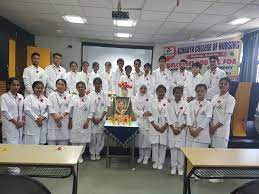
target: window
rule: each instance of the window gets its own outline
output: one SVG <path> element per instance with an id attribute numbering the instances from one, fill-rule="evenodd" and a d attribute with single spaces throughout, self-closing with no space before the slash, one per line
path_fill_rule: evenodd
<path id="1" fill-rule="evenodd" d="M 257 68 L 256 82 L 259 83 L 259 53 L 258 55 Z"/>

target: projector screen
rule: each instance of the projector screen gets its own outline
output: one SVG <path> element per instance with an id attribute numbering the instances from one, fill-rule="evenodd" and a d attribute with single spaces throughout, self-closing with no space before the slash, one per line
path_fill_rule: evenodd
<path id="1" fill-rule="evenodd" d="M 153 53 L 152 47 L 146 48 L 148 49 L 136 47 L 137 48 L 120 48 L 115 45 L 116 46 L 111 45 L 107 46 L 107 45 L 103 46 L 95 45 L 87 45 L 87 43 L 83 43 L 83 48 L 82 59 L 83 61 L 87 61 L 89 62 L 91 71 L 92 71 L 92 63 L 96 61 L 100 64 L 100 67 L 99 72 L 103 72 L 104 70 L 104 65 L 106 61 L 110 61 L 112 64 L 112 71 L 115 71 L 117 67 L 117 62 L 116 62 L 118 58 L 123 58 L 124 60 L 124 68 L 127 64 L 132 66 L 134 72 L 134 68 L 133 66 L 134 62 L 134 60 L 139 58 L 142 62 L 142 64 L 141 68 L 143 71 L 143 67 L 145 63 L 150 63 L 151 65 L 152 59 L 152 51 Z"/>

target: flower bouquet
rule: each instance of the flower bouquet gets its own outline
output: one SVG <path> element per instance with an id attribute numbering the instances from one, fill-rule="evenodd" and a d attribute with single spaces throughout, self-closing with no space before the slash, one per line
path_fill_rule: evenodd
<path id="1" fill-rule="evenodd" d="M 119 83 L 118 84 L 118 85 L 121 89 L 121 96 L 123 97 L 127 97 L 128 95 L 128 89 L 131 89 L 132 87 L 132 85 L 127 82 L 121 82 Z"/>

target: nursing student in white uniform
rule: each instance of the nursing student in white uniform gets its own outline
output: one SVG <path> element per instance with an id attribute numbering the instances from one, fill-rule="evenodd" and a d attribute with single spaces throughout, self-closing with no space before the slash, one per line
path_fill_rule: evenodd
<path id="1" fill-rule="evenodd" d="M 210 124 L 211 146 L 213 148 L 227 148 L 228 146 L 229 137 L 230 133 L 230 129 L 231 117 L 233 113 L 235 105 L 235 100 L 233 96 L 229 94 L 229 90 L 231 83 L 231 82 L 230 78 L 226 77 L 220 79 L 219 85 L 220 93 L 214 96 L 211 102 L 212 102 L 213 108 L 212 120 Z M 222 180 L 216 179 L 210 179 L 209 182 L 214 183 L 222 182 Z"/>
<path id="2" fill-rule="evenodd" d="M 134 89 L 133 93 L 134 91 L 134 96 L 137 94 L 138 90 L 138 88 L 136 86 L 140 78 L 143 74 L 144 73 L 140 70 L 141 66 L 141 61 L 140 59 L 136 59 L 135 61 L 134 59 L 134 68 L 135 70 L 132 74 L 132 75 L 134 86 L 133 91 Z"/>
<path id="3" fill-rule="evenodd" d="M 230 133 L 230 129 L 231 117 L 233 113 L 235 105 L 235 100 L 233 96 L 229 94 L 229 90 L 230 88 L 231 82 L 230 78 L 226 77 L 220 79 L 219 85 L 220 93 L 214 96 L 212 100 L 213 109 L 213 113 L 212 120 L 210 124 L 211 144 L 212 148 L 227 148 L 228 146 L 229 137 Z"/>
<path id="4" fill-rule="evenodd" d="M 156 91 L 157 97 L 152 100 L 149 104 L 147 108 L 148 112 L 152 115 L 148 118 L 152 126 L 150 130 L 149 135 L 152 151 L 153 168 L 156 169 L 162 170 L 165 159 L 165 156 L 168 143 L 167 141 L 168 139 L 168 123 L 166 115 L 166 107 L 168 104 L 168 100 L 165 98 L 166 90 L 165 86 L 161 85 L 159 85 L 156 89 Z"/>
<path id="5" fill-rule="evenodd" d="M 151 116 L 147 110 L 148 102 L 149 104 L 152 98 L 148 95 L 147 88 L 144 84 L 140 84 L 139 91 L 133 99 L 133 106 L 132 104 L 133 111 L 137 118 L 137 122 L 139 127 L 139 133 L 137 137 L 136 144 L 136 145 L 139 149 L 139 157 L 137 161 L 137 163 L 142 163 L 145 165 L 147 164 L 149 159 L 151 155 L 151 146 L 149 138 L 149 131 L 151 127 L 150 123 L 147 116 Z"/>
<path id="6" fill-rule="evenodd" d="M 48 95 L 56 90 L 56 81 L 59 79 L 64 79 L 66 74 L 66 70 L 61 66 L 62 59 L 62 55 L 59 53 L 54 53 L 53 56 L 53 63 L 47 66 L 45 69 L 46 90 L 46 94 Z"/>
<path id="7" fill-rule="evenodd" d="M 46 143 L 47 130 L 48 110 L 48 100 L 43 94 L 44 89 L 44 85 L 43 82 L 39 81 L 35 81 L 32 85 L 33 90 L 35 94 L 31 94 L 25 98 L 24 103 L 25 120 L 26 120 L 24 127 L 24 133 L 23 140 L 24 144 L 35 144 L 37 145 Z"/>
<path id="8" fill-rule="evenodd" d="M 147 91 L 149 95 L 155 95 L 155 81 L 154 77 L 151 73 L 151 69 L 152 67 L 150 63 L 146 63 L 144 66 L 144 74 L 139 78 L 138 82 L 135 83 L 137 88 L 138 88 L 138 90 L 141 85 L 142 84 L 146 86 L 147 87 Z"/>
<path id="9" fill-rule="evenodd" d="M 9 79 L 8 83 L 9 91 L 1 96 L 1 103 L 2 125 L 2 137 L 3 143 L 8 144 L 22 144 L 23 127 L 25 122 L 24 113 L 23 111 L 24 99 L 22 95 L 18 93 L 18 92 L 20 88 L 20 83 L 18 79 L 13 77 Z M 8 167 L 8 169 L 9 173 L 15 175 L 20 173 L 20 168 L 16 167 Z"/>
<path id="10" fill-rule="evenodd" d="M 89 81 L 91 89 L 92 90 L 94 90 L 93 80 L 97 77 L 100 77 L 100 75 L 98 71 L 99 71 L 99 63 L 97 62 L 93 62 L 92 67 L 93 71 L 90 73 L 89 77 Z"/>
<path id="11" fill-rule="evenodd" d="M 184 97 L 187 102 L 189 102 L 195 99 L 196 97 L 195 87 L 199 84 L 203 83 L 203 77 L 200 73 L 201 67 L 202 69 L 202 64 L 198 62 L 192 64 L 192 70 L 191 74 L 188 74 L 188 75 L 185 82 L 184 87 Z"/>
<path id="12" fill-rule="evenodd" d="M 176 86 L 180 86 L 184 87 L 185 83 L 185 81 L 187 78 L 187 76 L 191 75 L 191 71 L 190 73 L 186 68 L 187 68 L 187 61 L 184 59 L 182 59 L 179 64 L 178 66 L 178 70 L 173 73 L 172 79 L 174 83 Z"/>
<path id="13" fill-rule="evenodd" d="M 81 163 L 83 162 L 83 158 L 82 156 L 85 150 L 86 144 L 89 144 L 91 140 L 91 129 L 90 122 L 92 118 L 94 110 L 93 109 L 94 107 L 92 103 L 91 105 L 91 100 L 90 96 L 86 94 L 86 87 L 84 82 L 80 81 L 76 85 L 79 95 L 77 95 L 73 96 L 72 100 L 69 105 L 68 112 L 66 113 L 72 113 L 68 116 L 70 116 L 70 127 L 69 125 L 70 131 L 70 138 L 69 140 L 72 145 L 82 145 L 83 149 L 80 156 L 79 162 Z"/>
<path id="14" fill-rule="evenodd" d="M 111 69 L 111 64 L 112 66 L 111 62 L 105 62 L 105 70 L 101 75 L 102 81 L 103 79 L 102 90 L 103 92 L 107 93 L 112 91 L 111 80 L 111 74 L 112 76 Z"/>
<path id="15" fill-rule="evenodd" d="M 24 69 L 23 76 L 23 80 L 25 87 L 25 91 L 24 93 L 25 97 L 29 95 L 34 93 L 32 88 L 32 84 L 36 81 L 42 81 L 45 85 L 44 73 L 44 69 L 40 67 L 39 68 L 40 58 L 40 54 L 35 52 L 36 53 L 32 53 L 31 57 L 32 65 L 29 66 Z"/>
<path id="16" fill-rule="evenodd" d="M 99 160 L 101 159 L 100 154 L 103 148 L 104 144 L 104 124 L 106 119 L 106 115 L 108 107 L 108 96 L 101 90 L 102 86 L 102 82 L 101 78 L 97 77 L 93 80 L 94 87 L 95 87 L 94 91 L 91 92 L 91 103 L 94 107 L 94 113 L 92 118 L 91 137 L 91 141 L 89 146 L 89 150 L 91 155 L 91 160 Z"/>
<path id="17" fill-rule="evenodd" d="M 153 71 L 152 75 L 153 74 L 155 81 L 155 87 L 157 87 L 159 85 L 164 85 L 166 87 L 167 91 L 166 97 L 169 97 L 171 95 L 169 91 L 174 87 L 174 83 L 172 81 L 172 77 L 171 72 L 167 69 L 166 64 L 166 57 L 164 56 L 160 56 L 159 59 L 159 68 L 154 71 Z"/>
<path id="18" fill-rule="evenodd" d="M 208 148 L 211 140 L 210 141 L 209 124 L 212 117 L 212 105 L 210 101 L 206 100 L 207 85 L 203 84 L 198 84 L 195 89 L 197 98 L 189 103 L 189 108 L 190 114 L 188 127 L 186 139 L 186 147 L 193 147 Z"/>
<path id="19" fill-rule="evenodd" d="M 70 67 L 70 71 L 66 73 L 65 78 L 65 79 L 67 83 L 67 91 L 71 94 L 76 94 L 78 93 L 76 88 L 76 84 L 78 80 L 78 74 L 77 69 L 78 71 L 78 65 L 75 61 L 71 61 L 69 65 Z"/>
<path id="20" fill-rule="evenodd" d="M 210 69 L 204 73 L 203 78 L 204 76 L 204 83 L 207 85 L 208 89 L 206 98 L 209 100 L 212 100 L 213 97 L 220 92 L 219 89 L 218 85 L 221 78 L 226 77 L 226 73 L 222 70 L 217 67 L 219 63 L 219 59 L 218 56 L 211 56 L 210 58 L 209 56 L 210 68 Z"/>
<path id="21" fill-rule="evenodd" d="M 23 127 L 25 122 L 24 111 L 24 97 L 19 93 L 18 92 L 20 88 L 20 83 L 18 79 L 14 77 L 9 79 L 8 83 L 9 91 L 1 96 L 1 107 L 2 123 L 2 127 L 3 143 L 10 144 L 22 144 Z"/>
<path id="22" fill-rule="evenodd" d="M 132 67 L 129 65 L 128 64 L 125 68 L 125 75 L 122 75 L 120 78 L 119 83 L 123 82 L 127 82 L 128 84 L 132 86 L 132 88 L 128 88 L 128 95 L 129 97 L 133 97 L 134 95 L 134 84 L 133 79 L 131 75 Z"/>
<path id="23" fill-rule="evenodd" d="M 58 79 L 56 82 L 56 86 L 57 90 L 49 95 L 48 100 L 49 103 L 48 108 L 50 116 L 49 115 L 48 126 L 47 141 L 49 145 L 67 145 L 69 137 L 69 132 L 68 127 L 69 119 L 68 112 L 69 114 L 68 107 L 71 100 L 71 96 L 69 94 L 66 90 L 67 85 L 65 80 L 63 79 Z"/>
<path id="24" fill-rule="evenodd" d="M 183 87 L 179 86 L 176 86 L 173 90 L 174 100 L 171 101 L 167 107 L 167 115 L 169 127 L 168 136 L 168 147 L 170 148 L 171 162 L 171 174 L 174 175 L 178 172 L 178 175 L 183 175 L 184 156 L 180 149 L 180 148 L 185 147 L 186 133 L 188 123 L 189 111 L 189 105 L 183 98 L 182 100 L 183 94 Z"/>
<path id="25" fill-rule="evenodd" d="M 124 65 L 124 60 L 121 58 L 120 57 L 117 61 L 117 66 L 118 66 L 115 72 L 113 72 L 111 80 L 112 88 L 112 92 L 114 92 L 116 94 L 120 94 L 121 92 L 121 90 L 119 86 L 118 85 L 119 81 L 120 83 L 120 78 L 123 74 L 124 75 L 123 67 Z"/>
<path id="26" fill-rule="evenodd" d="M 90 92 L 90 85 L 89 81 L 90 73 L 88 73 L 89 67 L 89 63 L 87 61 L 83 61 L 82 64 L 81 68 L 81 72 L 79 72 L 77 78 L 78 78 L 77 82 L 80 82 L 81 81 L 85 83 L 86 89 L 86 94 L 89 94 Z"/>

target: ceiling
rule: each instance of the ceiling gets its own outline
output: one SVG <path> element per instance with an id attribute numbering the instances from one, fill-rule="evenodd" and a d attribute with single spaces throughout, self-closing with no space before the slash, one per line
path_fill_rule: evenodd
<path id="1" fill-rule="evenodd" d="M 192 40 L 205 38 L 216 37 L 242 32 L 247 32 L 259 27 L 259 0 L 181 0 L 178 8 L 176 5 L 177 0 L 122 0 L 122 10 L 129 11 L 130 18 L 137 20 L 137 25 L 132 28 L 118 28 L 113 25 L 111 14 L 112 10 L 116 10 L 118 0 L 1 0 L 0 5 L 0 15 L 36 35 L 43 35 L 73 37 L 94 40 L 109 40 L 121 42 L 122 41 L 153 44 L 158 43 L 164 43 L 176 41 Z M 88 24 L 72 24 L 66 23 L 61 16 L 69 14 L 82 16 L 87 18 Z M 241 17 L 250 17 L 252 20 L 246 24 L 235 26 L 228 24 L 229 21 Z M 123 39 L 114 37 L 115 32 L 133 33 L 133 37 L 129 39 Z M 61 29 L 61 33 L 56 31 Z"/>

